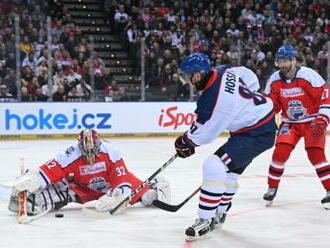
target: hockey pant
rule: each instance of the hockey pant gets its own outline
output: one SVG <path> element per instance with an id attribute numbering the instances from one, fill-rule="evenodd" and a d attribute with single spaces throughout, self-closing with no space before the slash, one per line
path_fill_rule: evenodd
<path id="1" fill-rule="evenodd" d="M 277 136 L 275 149 L 273 153 L 272 160 L 269 169 L 268 180 L 268 184 L 270 188 L 278 188 L 279 184 L 285 168 L 285 164 L 289 158 L 291 153 L 300 139 L 303 137 L 305 142 L 305 147 L 309 160 L 314 167 L 317 174 L 324 188 L 328 191 L 330 191 L 330 163 L 326 160 L 325 151 L 325 136 L 319 139 L 315 139 L 312 135 L 309 127 L 310 123 L 305 123 L 293 124 L 283 123 L 281 127 Z"/>

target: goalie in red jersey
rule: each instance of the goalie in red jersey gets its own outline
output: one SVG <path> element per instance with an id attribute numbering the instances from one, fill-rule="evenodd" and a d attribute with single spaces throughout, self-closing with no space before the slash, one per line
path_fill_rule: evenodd
<path id="1" fill-rule="evenodd" d="M 17 193 L 28 190 L 27 211 L 29 215 L 35 215 L 47 210 L 57 210 L 68 204 L 69 202 L 84 203 L 95 200 L 95 209 L 102 212 L 109 211 L 115 207 L 143 182 L 128 170 L 119 151 L 114 148 L 109 142 L 100 139 L 98 134 L 95 130 L 89 129 L 82 130 L 78 137 L 78 143 L 57 154 L 55 158 L 47 162 L 40 166 L 38 171 L 29 171 L 22 176 L 14 180 L 9 206 L 9 211 L 18 212 L 18 202 Z M 155 178 L 151 185 L 145 187 L 130 200 L 130 206 L 140 201 L 144 206 L 152 205 L 153 200 L 159 199 L 170 201 L 170 188 L 168 182 L 161 178 Z"/>
<path id="2" fill-rule="evenodd" d="M 304 137 L 305 147 L 309 160 L 314 167 L 317 174 L 322 184 L 326 191 L 326 195 L 321 202 L 326 209 L 330 209 L 330 164 L 327 160 L 325 154 L 326 131 L 329 123 L 330 111 L 330 91 L 329 87 L 321 76 L 316 72 L 309 68 L 296 66 L 296 52 L 294 47 L 290 45 L 283 45 L 278 50 L 276 54 L 276 64 L 280 70 L 273 73 L 266 84 L 265 94 L 273 100 L 276 112 L 281 112 L 281 116 L 282 122 L 277 135 L 276 144 L 269 169 L 268 182 L 269 188 L 263 199 L 267 201 L 267 205 L 271 205 L 276 195 L 281 177 L 284 171 L 285 163 L 289 158 L 292 151 L 300 139 Z"/>

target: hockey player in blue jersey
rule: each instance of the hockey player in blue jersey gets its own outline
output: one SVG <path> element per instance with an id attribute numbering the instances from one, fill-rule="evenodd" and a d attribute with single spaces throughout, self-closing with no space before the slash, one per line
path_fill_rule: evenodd
<path id="1" fill-rule="evenodd" d="M 255 157 L 273 146 L 274 142 L 276 126 L 272 101 L 256 92 L 259 88 L 259 82 L 257 76 L 246 67 L 234 65 L 223 65 L 212 68 L 209 58 L 201 53 L 194 53 L 183 60 L 180 67 L 182 80 L 188 81 L 198 90 L 203 92 L 197 101 L 197 107 L 195 111 L 197 118 L 188 131 L 175 140 L 175 149 L 180 157 L 185 158 L 195 153 L 195 147 L 210 143 L 226 130 L 230 132 L 230 137 L 227 142 L 205 160 L 203 164 L 203 180 L 201 188 L 197 219 L 195 223 L 185 230 L 186 240 L 191 241 L 207 237 L 214 228 L 221 225 L 225 221 L 226 213 L 231 205 L 231 201 L 238 188 L 238 178 Z"/>

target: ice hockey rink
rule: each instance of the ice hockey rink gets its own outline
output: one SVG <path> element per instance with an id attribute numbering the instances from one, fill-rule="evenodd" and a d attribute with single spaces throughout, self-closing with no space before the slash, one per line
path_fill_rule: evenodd
<path id="1" fill-rule="evenodd" d="M 76 205 L 70 205 L 58 212 L 65 214 L 63 218 L 55 218 L 54 213 L 50 213 L 39 219 L 27 224 L 17 224 L 17 216 L 7 210 L 9 191 L 0 187 L 0 248 L 42 248 L 46 247 L 53 248 L 159 248 L 254 248 L 297 247 L 301 248 L 312 247 L 322 248 L 329 247 L 330 237 L 330 212 L 323 209 L 320 203 L 325 193 L 312 167 L 309 163 L 301 141 L 293 153 L 287 165 L 276 200 L 271 208 L 265 208 L 262 196 L 267 188 L 267 172 L 272 150 L 266 152 L 256 158 L 240 178 L 240 188 L 234 199 L 231 211 L 222 229 L 213 231 L 211 238 L 191 243 L 184 240 L 184 230 L 195 221 L 199 197 L 193 198 L 176 213 L 167 212 L 156 208 L 146 208 L 139 205 L 134 205 L 122 214 L 111 216 L 106 213 L 97 213 L 82 209 Z M 50 141 L 0 141 L 0 182 L 11 179 L 19 174 L 19 158 L 24 156 L 26 168 L 35 168 L 75 141 L 71 140 L 55 140 Z M 157 139 L 115 139 L 111 141 L 122 153 L 129 169 L 144 181 L 174 154 L 173 138 L 159 138 Z M 177 159 L 160 174 L 170 181 L 172 189 L 172 204 L 178 204 L 201 184 L 201 165 L 203 160 L 225 142 L 226 138 L 219 138 L 211 144 L 197 149 L 196 154 L 186 159 Z M 330 141 L 328 136 L 327 155 L 329 159 Z"/>

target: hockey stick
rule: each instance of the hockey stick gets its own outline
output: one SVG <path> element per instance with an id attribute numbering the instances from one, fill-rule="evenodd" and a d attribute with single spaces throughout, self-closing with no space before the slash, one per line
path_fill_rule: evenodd
<path id="1" fill-rule="evenodd" d="M 187 197 L 184 201 L 177 205 L 171 205 L 164 202 L 158 200 L 154 200 L 153 203 L 155 206 L 166 211 L 175 212 L 177 211 L 191 199 L 195 194 L 199 192 L 201 187 L 198 187 L 194 192 Z"/>
<path id="2" fill-rule="evenodd" d="M 38 214 L 31 216 L 27 214 L 27 192 L 26 190 L 19 193 L 18 194 L 18 217 L 17 222 L 20 224 L 25 224 L 40 218 L 41 217 L 45 215 L 49 212 L 51 211 L 51 209 L 47 209 L 47 210 Z M 24 162 L 25 160 L 24 158 L 20 158 L 20 174 L 23 175 L 25 174 Z M 1 186 L 9 188 L 13 187 L 14 183 L 14 180 L 4 183 L 2 183 Z"/>
<path id="3" fill-rule="evenodd" d="M 26 190 L 24 191 L 19 193 L 18 196 L 18 220 L 17 220 L 19 224 L 25 223 L 27 216 L 27 192 Z M 23 175 L 25 171 L 24 166 L 24 158 L 21 158 L 20 161 L 20 165 L 21 175 Z"/>
<path id="4" fill-rule="evenodd" d="M 112 215 L 120 208 L 122 207 L 128 202 L 139 192 L 147 185 L 149 185 L 151 180 L 155 178 L 158 174 L 171 164 L 178 156 L 178 154 L 175 154 L 164 164 L 158 169 L 149 177 L 139 186 L 132 192 L 123 200 L 115 207 L 111 210 L 108 212 Z"/>
<path id="5" fill-rule="evenodd" d="M 40 218 L 41 217 L 45 215 L 51 211 L 51 209 L 47 209 L 46 211 L 42 212 L 39 214 L 31 216 L 27 215 L 23 217 L 20 218 L 19 221 L 20 219 L 19 223 L 21 224 L 25 224 L 33 221 Z"/>

